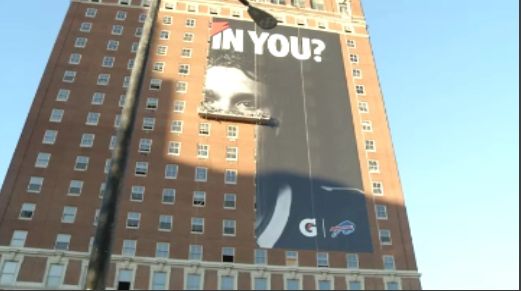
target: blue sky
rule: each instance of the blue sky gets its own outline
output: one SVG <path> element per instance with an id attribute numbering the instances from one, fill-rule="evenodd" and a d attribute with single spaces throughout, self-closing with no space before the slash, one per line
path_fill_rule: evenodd
<path id="1" fill-rule="evenodd" d="M 426 1 L 410 0 L 363 0 L 364 6 L 385 101 L 409 216 L 419 269 L 424 289 L 519 289 L 519 71 L 519 3 L 515 0 L 451 0 Z M 0 46 L 0 97 L 5 103 L 0 108 L 0 179 L 4 177 L 52 47 L 69 4 L 69 0 L 33 1 L 4 1 L 0 6 L 0 32 L 2 39 Z"/>

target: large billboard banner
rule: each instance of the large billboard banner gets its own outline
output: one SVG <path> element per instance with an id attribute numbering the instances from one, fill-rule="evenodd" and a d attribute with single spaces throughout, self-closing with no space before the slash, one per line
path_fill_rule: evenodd
<path id="1" fill-rule="evenodd" d="M 214 19 L 213 23 L 203 106 L 208 113 L 257 123 L 256 216 L 256 240 L 259 247 L 266 248 L 304 249 L 326 251 L 371 252 L 372 248 L 365 196 L 362 192 L 362 181 L 343 62 L 339 34 L 288 27 L 278 27 L 269 31 L 262 30 L 253 23 L 226 19 Z"/>

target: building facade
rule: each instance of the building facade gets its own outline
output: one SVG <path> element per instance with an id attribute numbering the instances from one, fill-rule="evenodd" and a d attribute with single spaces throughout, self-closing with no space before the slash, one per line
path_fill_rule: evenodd
<path id="1" fill-rule="evenodd" d="M 270 32 L 256 27 L 239 1 L 162 1 L 155 28 L 130 149 L 128 165 L 120 198 L 107 289 L 352 289 L 421 289 L 405 206 L 382 96 L 360 0 L 258 1 L 253 4 L 275 15 L 280 25 Z M 84 288 L 88 262 L 121 110 L 149 2 L 140 0 L 72 0 L 41 81 L 1 191 L 0 200 L 0 289 Z"/>

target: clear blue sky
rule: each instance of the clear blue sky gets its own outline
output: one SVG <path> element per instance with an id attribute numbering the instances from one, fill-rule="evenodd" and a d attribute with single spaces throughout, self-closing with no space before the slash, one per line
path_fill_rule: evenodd
<path id="1" fill-rule="evenodd" d="M 363 0 L 391 129 L 410 220 L 419 269 L 424 289 L 519 289 L 519 122 L 519 4 L 517 0 L 447 0 L 429 1 L 407 0 Z M 3 1 L 0 5 L 0 98 L 5 102 L 0 108 L 0 180 L 4 177 L 31 103 L 69 2 L 65 0 Z"/>

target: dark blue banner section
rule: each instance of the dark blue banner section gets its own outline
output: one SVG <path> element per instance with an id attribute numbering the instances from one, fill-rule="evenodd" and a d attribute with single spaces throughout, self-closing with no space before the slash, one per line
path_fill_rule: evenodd
<path id="1" fill-rule="evenodd" d="M 221 19 L 214 19 L 206 80 L 205 110 L 214 116 L 259 124 L 257 140 L 257 215 L 256 228 L 257 244 L 263 248 L 307 249 L 327 251 L 371 252 L 372 248 L 365 197 L 361 191 L 362 183 L 352 117 L 339 38 L 337 34 L 293 28 L 281 27 L 266 32 L 255 27 L 253 23 Z"/>

